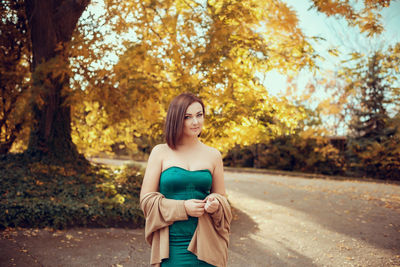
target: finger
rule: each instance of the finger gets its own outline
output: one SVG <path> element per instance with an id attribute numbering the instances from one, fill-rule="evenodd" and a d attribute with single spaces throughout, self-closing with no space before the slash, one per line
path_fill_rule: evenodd
<path id="1" fill-rule="evenodd" d="M 209 201 L 214 201 L 216 199 L 214 197 L 210 197 L 206 200 Z"/>
<path id="2" fill-rule="evenodd" d="M 213 209 L 215 209 L 219 206 L 213 203 L 214 204 L 210 205 Z"/>
<path id="3" fill-rule="evenodd" d="M 205 201 L 206 200 L 194 199 L 193 200 L 194 202 L 199 203 L 204 203 Z"/>

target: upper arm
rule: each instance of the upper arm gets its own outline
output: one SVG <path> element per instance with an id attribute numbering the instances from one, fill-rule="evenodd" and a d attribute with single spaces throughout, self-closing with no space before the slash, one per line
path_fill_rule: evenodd
<path id="1" fill-rule="evenodd" d="M 214 167 L 212 183 L 211 193 L 217 193 L 221 195 L 225 195 L 224 174 L 223 163 L 221 153 L 217 150 L 216 149 L 212 152 L 214 152 L 215 163 Z"/>
<path id="2" fill-rule="evenodd" d="M 162 145 L 158 145 L 153 148 L 151 152 L 148 160 L 144 177 L 141 189 L 140 196 L 140 200 L 146 193 L 153 192 L 158 192 L 159 190 L 159 180 L 161 172 L 162 166 L 162 158 L 163 152 Z"/>

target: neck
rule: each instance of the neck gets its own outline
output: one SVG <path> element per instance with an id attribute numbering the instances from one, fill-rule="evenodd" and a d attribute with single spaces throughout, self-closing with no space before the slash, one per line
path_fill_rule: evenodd
<path id="1" fill-rule="evenodd" d="M 195 146 L 199 144 L 200 142 L 197 136 L 193 137 L 188 137 L 183 136 L 180 141 L 178 145 L 179 148 L 183 148 L 185 147 L 187 148 Z"/>

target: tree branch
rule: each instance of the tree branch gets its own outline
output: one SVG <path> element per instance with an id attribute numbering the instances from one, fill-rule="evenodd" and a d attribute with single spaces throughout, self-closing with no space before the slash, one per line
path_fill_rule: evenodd
<path id="1" fill-rule="evenodd" d="M 57 36 L 58 41 L 67 42 L 71 40 L 72 34 L 76 27 L 77 23 L 83 12 L 89 4 L 91 0 L 65 0 L 56 7 L 54 15 L 54 21 L 57 26 L 56 28 Z"/>

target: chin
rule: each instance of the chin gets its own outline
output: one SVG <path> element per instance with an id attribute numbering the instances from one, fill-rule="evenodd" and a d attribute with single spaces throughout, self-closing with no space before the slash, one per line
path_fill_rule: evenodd
<path id="1" fill-rule="evenodd" d="M 190 131 L 186 133 L 187 136 L 194 137 L 198 137 L 201 132 L 200 130 L 196 131 Z"/>
<path id="2" fill-rule="evenodd" d="M 201 132 L 197 132 L 195 133 L 191 133 L 190 136 L 194 137 L 198 137 L 200 133 Z"/>

